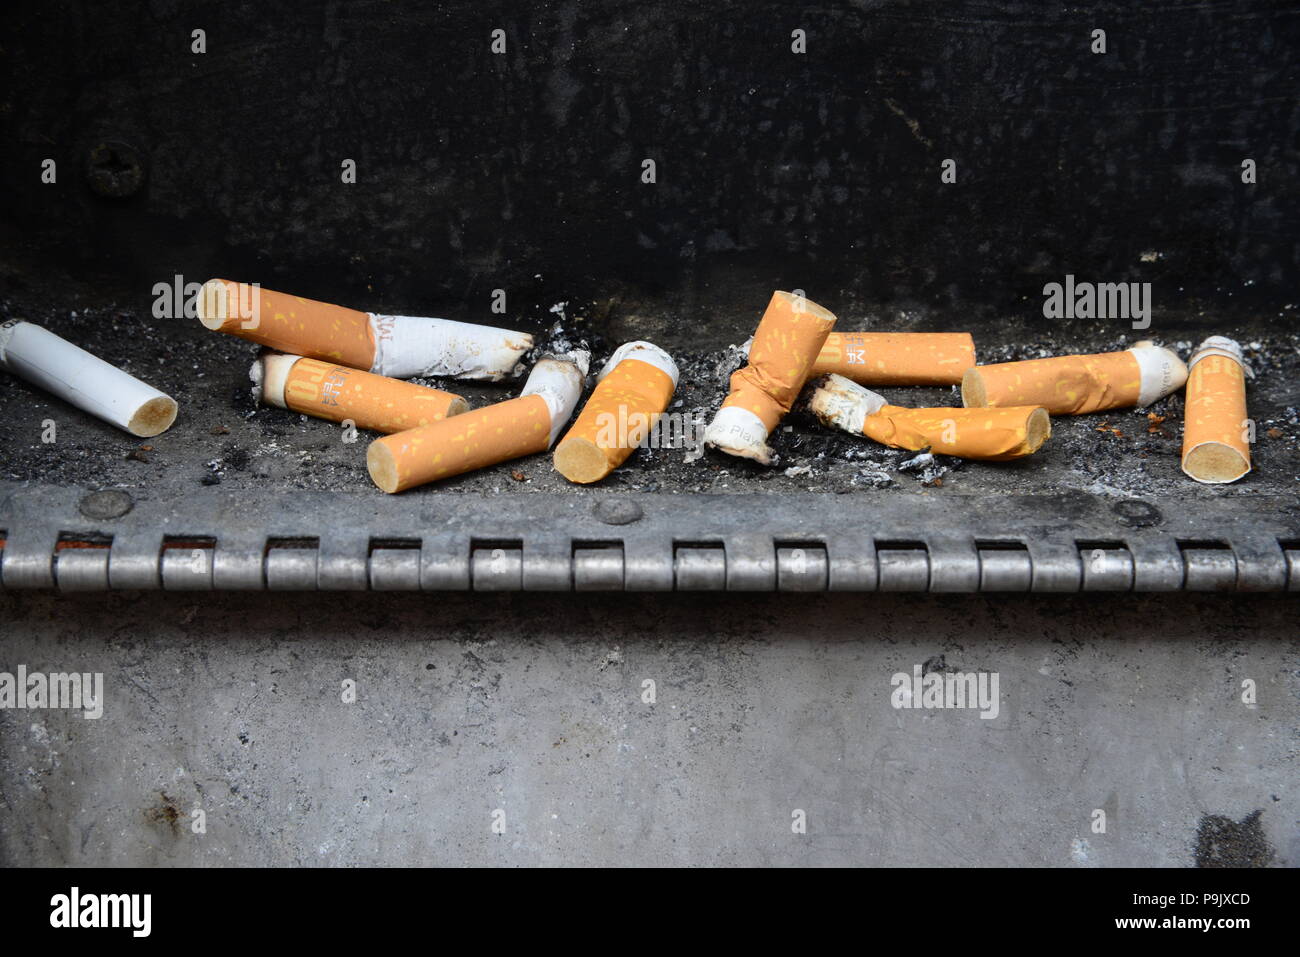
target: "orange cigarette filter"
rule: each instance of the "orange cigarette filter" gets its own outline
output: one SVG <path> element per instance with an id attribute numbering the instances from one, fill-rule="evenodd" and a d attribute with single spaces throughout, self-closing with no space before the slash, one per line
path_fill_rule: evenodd
<path id="1" fill-rule="evenodd" d="M 1210 484 L 1222 484 L 1237 481 L 1251 470 L 1244 369 L 1241 348 L 1234 340 L 1216 336 L 1203 341 L 1191 361 L 1185 399 L 1185 417 L 1182 468 L 1185 473 L 1197 481 Z"/>
<path id="2" fill-rule="evenodd" d="M 462 397 L 446 392 L 310 358 L 273 353 L 262 357 L 254 364 L 250 373 L 258 397 L 272 405 L 335 422 L 350 420 L 358 427 L 386 433 L 393 433 L 425 425 L 467 412 L 469 406 Z"/>
<path id="3" fill-rule="evenodd" d="M 581 351 L 570 358 L 544 358 L 536 364 L 521 396 L 376 440 L 367 448 L 367 468 L 372 479 L 381 490 L 392 493 L 549 449 L 560 428 L 571 416 L 585 381 L 587 354 Z"/>
<path id="4" fill-rule="evenodd" d="M 840 376 L 831 374 L 815 382 L 809 408 L 825 424 L 855 434 L 861 434 L 885 445 L 912 450 L 930 449 L 938 453 L 966 458 L 998 461 L 1024 457 L 1036 451 L 1051 434 L 1050 417 L 1045 409 L 1036 406 L 973 409 L 945 408 L 910 409 L 888 404 L 884 398 Z"/>
<path id="5" fill-rule="evenodd" d="M 928 408 L 915 410 L 886 404 L 876 413 L 866 417 L 862 433 L 884 445 L 913 450 L 929 449 L 938 453 L 966 458 L 998 461 L 1024 457 L 1036 451 L 1050 435 L 1050 415 L 1041 407 L 1010 407 L 991 409 Z"/>
<path id="6" fill-rule="evenodd" d="M 199 317 L 205 327 L 263 345 L 279 352 L 328 360 L 353 368 L 370 370 L 374 358 L 375 344 L 369 314 L 339 306 L 262 289 L 258 286 L 214 278 L 203 285 L 199 297 Z"/>
<path id="7" fill-rule="evenodd" d="M 1050 414 L 1086 414 L 1114 408 L 1148 405 L 1182 387 L 1187 375 L 1186 365 L 1170 350 L 1145 341 L 1126 351 L 1089 355 L 1074 355 L 980 366 L 967 369 L 962 380 L 962 401 L 968 407 L 1043 406 Z"/>
<path id="8" fill-rule="evenodd" d="M 729 393 L 720 410 L 705 432 L 704 441 L 728 453 L 769 464 L 773 456 L 765 441 L 796 399 L 837 318 L 830 311 L 803 297 L 782 291 L 773 294 L 752 341 L 746 366 L 731 376 Z"/>
<path id="9" fill-rule="evenodd" d="M 863 385 L 951 385 L 960 383 L 965 372 L 976 365 L 974 341 L 970 333 L 898 333 L 830 332 L 813 365 L 810 375 L 837 374 Z"/>
<path id="10" fill-rule="evenodd" d="M 678 367 L 665 351 L 650 343 L 637 341 L 625 344 L 615 351 L 603 370 L 599 383 L 572 427 L 556 447 L 553 459 L 554 468 L 571 482 L 586 484 L 601 480 L 624 462 L 645 439 L 670 402 L 678 380 Z"/>

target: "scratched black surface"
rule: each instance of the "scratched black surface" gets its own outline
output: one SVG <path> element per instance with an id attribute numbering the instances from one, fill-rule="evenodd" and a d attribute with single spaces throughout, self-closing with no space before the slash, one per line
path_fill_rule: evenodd
<path id="1" fill-rule="evenodd" d="M 723 324 L 714 304 L 761 302 L 771 287 L 831 290 L 865 300 L 1006 310 L 1067 272 L 1104 281 L 1153 280 L 1161 303 L 1192 293 L 1291 302 L 1300 239 L 1300 5 L 1268 1 L 1063 5 L 1034 2 L 872 2 L 801 6 L 767 0 L 636 2 L 219 4 L 162 0 L 108 3 L 49 2 L 11 13 L 0 59 L 4 240 L 65 262 L 103 265 L 148 284 L 177 272 L 197 278 L 223 273 L 388 308 L 453 307 L 486 320 L 491 288 L 507 288 L 517 309 L 559 296 L 636 303 L 668 289 L 684 291 L 692 325 Z M 85 181 L 90 150 L 107 141 L 131 146 L 146 172 L 144 187 L 128 198 L 100 199 Z M 59 183 L 39 185 L 40 161 L 58 161 Z M 957 159 L 958 184 L 939 184 L 942 159 Z M 1258 163 L 1258 184 L 1240 183 L 1242 158 Z M 1108 53 L 1090 53 L 1092 29 L 1107 30 Z M 207 54 L 191 54 L 191 30 L 206 29 Z M 658 183 L 640 183 L 642 159 L 657 161 Z M 344 158 L 358 162 L 356 185 L 339 182 Z M 490 31 L 505 30 L 507 54 L 490 53 Z M 807 31 L 807 55 L 791 53 L 792 30 Z"/>

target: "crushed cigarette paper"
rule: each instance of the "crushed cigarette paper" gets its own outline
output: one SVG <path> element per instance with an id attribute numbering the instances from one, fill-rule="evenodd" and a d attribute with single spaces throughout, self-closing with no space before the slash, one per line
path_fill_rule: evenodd
<path id="1" fill-rule="evenodd" d="M 831 374 L 814 382 L 809 408 L 823 424 L 854 434 L 861 434 L 885 445 L 916 451 L 924 449 L 958 457 L 996 461 L 1020 458 L 1035 452 L 1051 434 L 1050 416 L 1043 407 L 961 408 L 910 409 L 889 404 L 885 398 L 839 375 Z"/>
<path id="2" fill-rule="evenodd" d="M 836 319 L 830 311 L 803 297 L 777 290 L 772 296 L 750 346 L 747 365 L 730 376 L 730 392 L 719 411 L 704 433 L 704 443 L 729 454 L 754 460 L 766 465 L 772 463 L 772 451 L 767 444 L 767 438 L 796 399 Z"/>
<path id="3" fill-rule="evenodd" d="M 468 411 L 468 405 L 462 397 L 416 384 L 314 359 L 272 352 L 257 359 L 250 369 L 255 397 L 273 406 L 336 422 L 352 421 L 357 427 L 387 433 L 393 433 L 429 424 Z"/>
<path id="4" fill-rule="evenodd" d="M 1043 406 L 1050 414 L 1086 414 L 1114 408 L 1149 405 L 1182 387 L 1187 377 L 1187 367 L 1173 351 L 1143 340 L 1126 351 L 1091 355 L 1074 355 L 978 366 L 967 370 L 962 380 L 962 398 L 966 407 Z"/>
<path id="5" fill-rule="evenodd" d="M 1209 484 L 1224 484 L 1237 481 L 1251 470 L 1243 354 L 1240 345 L 1230 338 L 1213 336 L 1203 341 L 1190 360 L 1185 399 L 1185 420 L 1181 469 L 1196 481 Z"/>
<path id="6" fill-rule="evenodd" d="M 198 298 L 198 315 L 204 327 L 255 342 L 280 352 L 328 361 L 394 378 L 434 376 L 496 381 L 521 373 L 520 359 L 534 344 L 530 334 L 437 318 L 378 315 L 271 291 L 252 285 L 216 279 L 205 282 Z"/>
<path id="7" fill-rule="evenodd" d="M 9 320 L 0 325 L 0 367 L 87 412 L 137 437 L 152 437 L 164 432 L 175 422 L 178 404 L 169 396 L 40 326 L 21 320 Z"/>
<path id="8" fill-rule="evenodd" d="M 970 333 L 948 333 L 830 332 L 812 367 L 810 379 L 826 374 L 837 374 L 863 385 L 958 385 L 967 370 L 977 365 L 974 342 Z"/>
<path id="9" fill-rule="evenodd" d="M 572 427 L 556 447 L 553 457 L 554 468 L 570 481 L 584 484 L 599 481 L 620 466 L 647 437 L 674 394 L 679 376 L 678 366 L 667 352 L 650 342 L 634 341 L 620 346 L 604 366 L 595 389 Z"/>
<path id="10" fill-rule="evenodd" d="M 590 354 L 581 349 L 559 356 L 544 358 L 536 363 L 519 397 L 378 439 L 367 450 L 367 468 L 372 479 L 381 490 L 392 494 L 423 484 L 549 449 L 576 407 L 584 386 Z"/>

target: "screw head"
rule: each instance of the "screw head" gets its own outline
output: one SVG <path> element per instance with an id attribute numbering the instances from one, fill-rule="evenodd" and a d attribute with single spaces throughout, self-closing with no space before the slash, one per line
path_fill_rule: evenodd
<path id="1" fill-rule="evenodd" d="M 1148 527 L 1161 524 L 1164 520 L 1161 513 L 1154 505 L 1141 500 L 1134 499 L 1119 501 L 1113 506 L 1113 510 L 1123 524 L 1130 527 L 1139 528 Z"/>
<path id="2" fill-rule="evenodd" d="M 96 520 L 109 520 L 118 518 L 130 512 L 133 507 L 133 500 L 127 492 L 120 490 L 102 490 L 85 495 L 79 503 L 79 509 L 83 515 Z"/>
<path id="3" fill-rule="evenodd" d="M 138 192 L 144 183 L 145 173 L 143 161 L 138 151 L 126 144 L 115 141 L 106 141 L 91 147 L 87 154 L 86 173 L 88 183 L 93 192 L 104 198 L 117 199 L 126 198 Z"/>
<path id="4" fill-rule="evenodd" d="M 640 520 L 643 516 L 643 509 L 635 502 L 627 499 L 613 498 L 599 500 L 592 512 L 598 520 L 606 524 L 615 525 L 626 525 Z"/>

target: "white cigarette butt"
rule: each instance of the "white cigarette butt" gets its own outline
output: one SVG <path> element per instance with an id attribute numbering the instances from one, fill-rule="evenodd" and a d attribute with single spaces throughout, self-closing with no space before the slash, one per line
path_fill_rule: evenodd
<path id="1" fill-rule="evenodd" d="M 136 436 L 151 437 L 162 433 L 174 423 L 178 406 L 172 398 L 90 353 L 39 326 L 20 320 L 10 320 L 0 325 L 0 368 L 43 388 L 62 399 Z"/>

